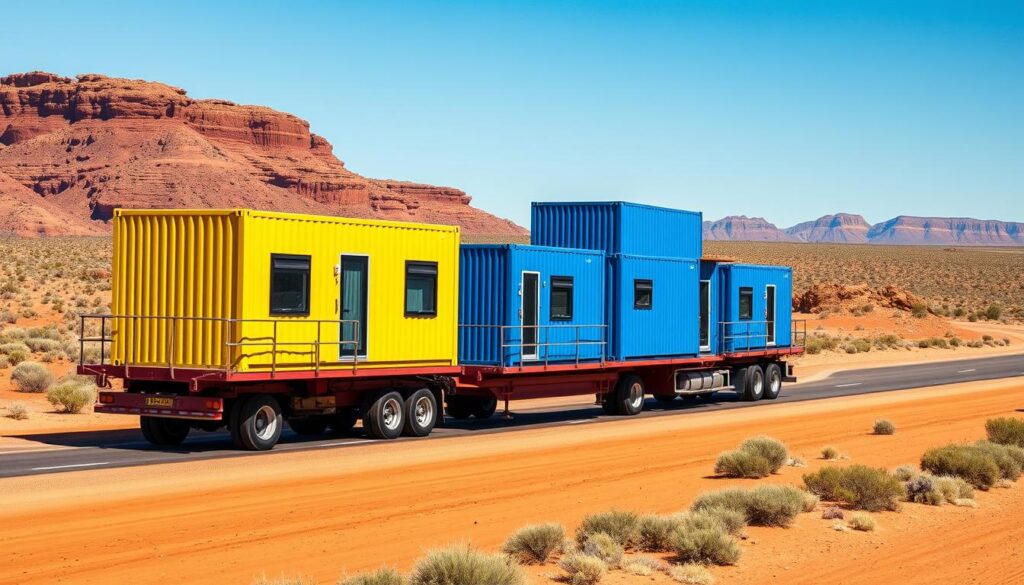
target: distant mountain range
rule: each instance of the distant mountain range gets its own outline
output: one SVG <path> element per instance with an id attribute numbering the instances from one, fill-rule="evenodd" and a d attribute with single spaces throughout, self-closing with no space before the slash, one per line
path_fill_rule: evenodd
<path id="1" fill-rule="evenodd" d="M 923 245 L 1006 246 L 1024 246 L 1024 223 L 962 218 L 899 216 L 871 226 L 860 214 L 837 213 L 781 229 L 761 217 L 729 216 L 716 221 L 705 221 L 703 226 L 704 240 L 836 243 L 857 243 Z"/>

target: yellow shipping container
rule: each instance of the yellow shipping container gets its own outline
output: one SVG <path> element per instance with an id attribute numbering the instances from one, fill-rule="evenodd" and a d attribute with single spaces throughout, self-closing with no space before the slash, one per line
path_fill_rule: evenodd
<path id="1" fill-rule="evenodd" d="M 459 227 L 243 210 L 117 210 L 114 217 L 113 313 L 111 359 L 115 365 L 213 369 L 252 373 L 273 371 L 453 367 L 457 364 L 457 339 Z"/>

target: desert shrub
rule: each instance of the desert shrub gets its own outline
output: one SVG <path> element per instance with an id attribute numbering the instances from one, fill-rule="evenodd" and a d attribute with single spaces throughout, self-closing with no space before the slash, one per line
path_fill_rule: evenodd
<path id="1" fill-rule="evenodd" d="M 870 352 L 872 348 L 872 343 L 870 339 L 864 338 L 853 339 L 850 343 L 851 345 L 856 351 L 850 353 L 863 353 Z"/>
<path id="2" fill-rule="evenodd" d="M 802 511 L 806 513 L 814 511 L 817 507 L 820 502 L 820 498 L 816 495 L 809 492 L 803 492 L 801 493 L 803 500 L 803 506 Z"/>
<path id="3" fill-rule="evenodd" d="M 337 585 L 405 585 L 405 578 L 397 570 L 387 567 L 383 567 L 375 571 L 345 578 L 339 581 Z"/>
<path id="4" fill-rule="evenodd" d="M 313 581 L 303 576 L 282 576 L 275 578 L 270 578 L 265 575 L 261 575 L 261 576 L 254 578 L 250 585 L 313 585 Z"/>
<path id="5" fill-rule="evenodd" d="M 481 553 L 467 546 L 453 546 L 448 548 L 436 549 L 429 552 L 416 563 L 409 580 L 410 585 L 476 585 L 484 583 L 496 585 L 522 585 L 526 582 L 522 571 L 512 558 L 506 555 Z"/>
<path id="6" fill-rule="evenodd" d="M 986 430 L 989 440 L 994 443 L 1024 447 L 1024 420 L 1004 417 L 986 420 Z"/>
<path id="7" fill-rule="evenodd" d="M 914 317 L 919 318 L 924 318 L 928 313 L 928 309 L 927 305 L 923 302 L 918 301 L 913 303 L 911 307 L 911 313 Z"/>
<path id="8" fill-rule="evenodd" d="M 991 304 L 984 310 L 984 315 L 987 319 L 992 320 L 999 320 L 1002 315 L 1002 308 L 997 304 Z"/>
<path id="9" fill-rule="evenodd" d="M 0 354 L 9 355 L 15 352 L 26 354 L 30 353 L 30 348 L 22 341 L 9 341 L 4 343 L 0 344 Z"/>
<path id="10" fill-rule="evenodd" d="M 8 356 L 4 354 L 0 354 L 0 369 L 5 369 L 11 366 L 11 362 Z"/>
<path id="11" fill-rule="evenodd" d="M 873 468 L 862 465 L 853 465 L 845 468 L 833 467 L 825 467 L 816 472 L 805 474 L 803 478 L 808 490 L 825 500 L 850 504 L 854 507 L 869 511 L 894 510 L 898 508 L 898 502 L 905 497 L 905 489 L 902 483 L 883 469 Z"/>
<path id="12" fill-rule="evenodd" d="M 625 560 L 620 564 L 620 568 L 624 571 L 630 574 L 640 576 L 649 576 L 662 570 L 664 565 L 658 560 L 645 557 L 637 557 L 639 558 Z"/>
<path id="13" fill-rule="evenodd" d="M 740 445 L 738 450 L 743 452 L 752 453 L 761 456 L 769 462 L 772 474 L 776 472 L 786 463 L 788 457 L 787 449 L 782 442 L 770 437 L 764 436 L 759 436 L 744 440 Z"/>
<path id="14" fill-rule="evenodd" d="M 918 467 L 908 464 L 905 465 L 901 465 L 894 469 L 892 474 L 897 480 L 907 482 L 919 474 Z"/>
<path id="15" fill-rule="evenodd" d="M 936 487 L 933 477 L 927 474 L 920 474 L 905 482 L 906 500 L 912 502 L 938 506 L 945 502 L 945 497 Z"/>
<path id="16" fill-rule="evenodd" d="M 559 565 L 563 571 L 567 572 L 567 582 L 571 585 L 592 585 L 600 582 L 607 570 L 607 565 L 598 558 L 578 552 L 572 552 L 560 559 Z"/>
<path id="17" fill-rule="evenodd" d="M 716 461 L 714 470 L 716 474 L 728 477 L 745 478 L 759 478 L 766 477 L 771 474 L 771 463 L 759 454 L 738 450 L 722 453 Z"/>
<path id="18" fill-rule="evenodd" d="M 735 540 L 724 531 L 718 528 L 702 528 L 690 530 L 678 530 L 672 534 L 672 550 L 680 562 L 722 565 L 731 565 L 736 563 L 741 555 L 741 550 Z"/>
<path id="19" fill-rule="evenodd" d="M 61 349 L 62 345 L 60 341 L 43 337 L 38 338 L 30 338 L 25 341 L 25 344 L 34 352 L 45 352 L 59 350 Z"/>
<path id="20" fill-rule="evenodd" d="M 7 417 L 16 420 L 24 420 L 29 418 L 29 413 L 27 408 L 23 405 L 19 403 L 12 403 L 8 408 L 8 412 Z"/>
<path id="21" fill-rule="evenodd" d="M 852 529 L 862 531 L 873 531 L 876 527 L 876 521 L 870 515 L 863 513 L 854 513 L 848 521 L 848 524 Z"/>
<path id="22" fill-rule="evenodd" d="M 826 460 L 833 460 L 839 458 L 839 453 L 837 449 L 831 446 L 827 446 L 822 448 L 821 453 L 821 457 Z"/>
<path id="23" fill-rule="evenodd" d="M 947 475 L 961 478 L 976 488 L 984 490 L 990 489 L 1001 477 L 1001 472 L 995 460 L 991 455 L 980 449 L 972 448 L 968 445 L 958 444 L 947 445 L 947 446 L 930 449 L 922 456 L 921 468 L 936 475 Z"/>
<path id="24" fill-rule="evenodd" d="M 723 509 L 742 513 L 748 524 L 766 526 L 787 526 L 804 509 L 805 501 L 802 490 L 790 486 L 765 485 L 748 490 L 732 488 L 701 494 L 690 507 L 692 511 Z"/>
<path id="25" fill-rule="evenodd" d="M 674 581 L 687 585 L 714 585 L 715 581 L 713 576 L 707 569 L 700 565 L 694 564 L 673 565 L 669 570 L 668 574 Z"/>
<path id="26" fill-rule="evenodd" d="M 634 541 L 637 535 L 638 517 L 635 513 L 615 510 L 594 514 L 585 517 L 576 532 L 576 543 L 582 545 L 590 534 L 602 532 L 613 538 L 620 545 L 625 546 Z"/>
<path id="27" fill-rule="evenodd" d="M 565 540 L 565 533 L 563 527 L 556 523 L 543 524 L 526 526 L 513 533 L 505 542 L 502 547 L 503 552 L 513 556 L 522 563 L 544 563 L 550 555 L 560 550 Z"/>
<path id="28" fill-rule="evenodd" d="M 844 513 L 842 509 L 836 506 L 829 506 L 824 509 L 822 513 L 822 519 L 844 519 Z"/>
<path id="29" fill-rule="evenodd" d="M 959 499 L 973 499 L 973 487 L 962 478 L 947 476 L 935 476 L 932 478 L 934 489 L 941 494 L 947 502 L 954 503 Z"/>
<path id="30" fill-rule="evenodd" d="M 679 516 L 663 516 L 651 514 L 639 517 L 637 525 L 636 547 L 640 550 L 651 552 L 660 552 L 668 550 L 670 542 L 670 536 L 673 531 L 678 528 L 680 521 Z"/>
<path id="31" fill-rule="evenodd" d="M 895 425 L 891 421 L 884 419 L 879 419 L 874 422 L 873 429 L 873 433 L 877 435 L 891 435 L 895 433 L 896 429 Z"/>
<path id="32" fill-rule="evenodd" d="M 600 559 L 609 565 L 613 566 L 618 564 L 621 560 L 624 554 L 624 548 L 612 537 L 604 533 L 599 532 L 590 534 L 587 537 L 581 548 L 583 553 Z"/>
<path id="33" fill-rule="evenodd" d="M 40 364 L 32 362 L 21 362 L 12 370 L 11 379 L 19 391 L 37 393 L 45 391 L 53 382 L 53 376 L 47 368 Z"/>
<path id="34" fill-rule="evenodd" d="M 86 406 L 95 402 L 95 385 L 90 381 L 83 380 L 79 378 L 69 378 L 58 383 L 47 390 L 47 400 L 55 407 L 59 407 L 61 412 L 74 414 L 80 412 Z"/>
<path id="35" fill-rule="evenodd" d="M 745 510 L 735 510 L 722 507 L 710 507 L 694 512 L 690 512 L 686 517 L 696 518 L 702 514 L 706 514 L 712 518 L 728 533 L 734 535 L 741 533 L 748 523 Z M 697 522 L 700 520 L 691 520 L 691 522 Z"/>
<path id="36" fill-rule="evenodd" d="M 986 453 L 993 459 L 1000 470 L 1001 477 L 1015 482 L 1020 476 L 1024 467 L 1024 449 L 1013 445 L 1004 445 L 987 441 L 979 441 L 972 446 Z"/>

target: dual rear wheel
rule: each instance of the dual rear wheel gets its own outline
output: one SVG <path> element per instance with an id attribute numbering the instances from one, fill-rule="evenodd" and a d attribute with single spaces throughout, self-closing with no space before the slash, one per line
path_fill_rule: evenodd
<path id="1" fill-rule="evenodd" d="M 775 399 L 780 395 L 782 384 L 782 372 L 779 364 L 773 362 L 762 364 L 756 364 L 733 370 L 733 386 L 745 401 L 754 401 L 762 399 Z"/>

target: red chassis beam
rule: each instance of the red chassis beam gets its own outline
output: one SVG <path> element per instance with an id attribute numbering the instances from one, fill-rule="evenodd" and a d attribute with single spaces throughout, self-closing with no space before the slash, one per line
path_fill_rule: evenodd
<path id="1" fill-rule="evenodd" d="M 144 415 L 195 420 L 211 420 L 218 421 L 223 419 L 223 400 L 218 398 L 170 395 L 143 394 L 120 392 L 100 392 L 98 401 L 94 408 L 95 412 L 111 414 L 127 414 Z"/>
<path id="2" fill-rule="evenodd" d="M 384 368 L 357 368 L 308 370 L 294 370 L 270 372 L 226 372 L 222 370 L 210 369 L 175 368 L 146 366 L 81 365 L 77 367 L 79 374 L 96 376 L 104 381 L 108 378 L 189 383 L 193 392 L 201 386 L 238 382 L 286 381 L 322 379 L 362 379 L 388 377 L 437 375 L 458 375 L 462 370 L 456 366 L 404 367 Z"/>

